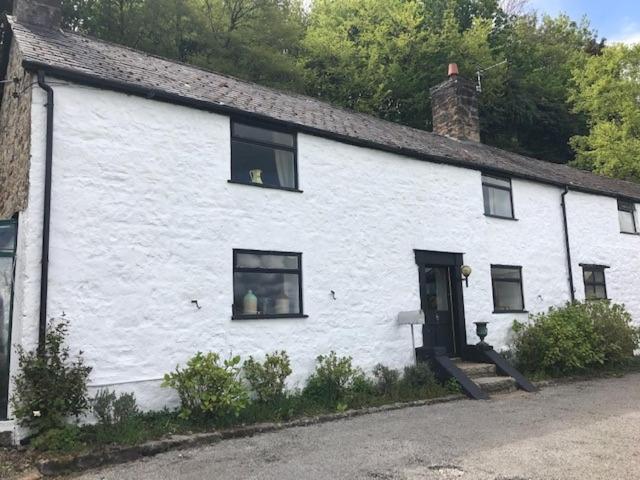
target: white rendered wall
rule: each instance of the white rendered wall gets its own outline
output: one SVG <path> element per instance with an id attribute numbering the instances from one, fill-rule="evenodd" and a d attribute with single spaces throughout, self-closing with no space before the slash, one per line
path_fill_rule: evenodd
<path id="1" fill-rule="evenodd" d="M 230 176 L 230 130 L 228 117 L 116 93 L 83 87 L 56 85 L 54 157 L 48 315 L 64 315 L 72 321 L 71 341 L 93 367 L 92 386 L 115 385 L 120 391 L 134 391 L 144 408 L 158 408 L 176 401 L 171 392 L 159 387 L 159 378 L 199 350 L 255 356 L 285 348 L 293 360 L 292 384 L 301 386 L 313 368 L 316 355 L 333 350 L 353 357 L 356 364 L 368 370 L 379 362 L 398 368 L 412 361 L 409 327 L 395 325 L 397 312 L 420 308 L 414 249 L 464 253 L 464 261 L 474 268 L 468 288 L 464 288 L 468 343 L 476 343 L 473 321 L 490 320 L 488 342 L 504 349 L 513 318 L 526 319 L 526 314 L 493 314 L 490 263 L 522 265 L 526 309 L 533 313 L 569 300 L 560 200 L 562 189 L 513 179 L 513 198 L 517 222 L 484 217 L 480 172 L 421 161 L 302 134 L 298 135 L 298 165 L 301 194 L 227 183 Z M 232 248 L 302 252 L 305 319 L 232 321 Z M 611 229 L 602 261 L 612 266 L 606 277 L 612 299 L 626 302 L 639 318 L 638 274 L 614 278 L 613 266 L 630 269 L 629 255 L 639 239 L 616 233 L 617 213 L 614 199 L 570 193 L 570 233 L 578 240 L 573 260 L 594 263 L 603 237 L 598 227 L 589 228 L 596 207 Z M 26 339 L 37 329 L 37 300 L 27 288 L 20 307 Z M 21 273 L 29 282 L 37 280 L 38 215 L 33 213 L 32 245 Z M 44 151 L 44 109 L 42 119 L 34 113 L 34 147 Z M 32 197 L 41 185 L 38 169 L 33 166 Z M 582 215 L 586 222 L 578 233 L 573 219 Z M 42 97 L 36 94 L 33 109 L 42 108 Z M 203 307 L 199 311 L 191 302 L 194 298 Z"/>

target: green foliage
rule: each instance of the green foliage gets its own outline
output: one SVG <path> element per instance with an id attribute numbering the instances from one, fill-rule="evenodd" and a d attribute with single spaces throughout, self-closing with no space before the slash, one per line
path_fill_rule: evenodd
<path id="1" fill-rule="evenodd" d="M 377 364 L 373 369 L 373 373 L 378 391 L 383 395 L 390 395 L 397 389 L 400 378 L 400 373 L 398 370 L 390 368 L 381 364 Z"/>
<path id="2" fill-rule="evenodd" d="M 639 182 L 640 178 L 640 110 L 638 100 L 640 96 L 640 45 L 628 46 L 619 44 L 604 49 L 602 55 L 590 57 L 584 66 L 574 69 L 570 99 L 576 112 L 584 113 L 588 119 L 589 131 L 587 135 L 572 137 L 571 144 L 577 153 L 575 165 L 601 174 Z"/>
<path id="3" fill-rule="evenodd" d="M 220 363 L 220 357 L 217 353 L 211 352 L 204 354 L 199 352 L 187 362 L 186 368 L 182 369 L 178 366 L 175 371 L 164 376 L 163 386 L 174 388 L 177 392 L 181 401 L 181 417 L 186 418 L 193 416 L 211 416 L 216 419 L 231 415 L 237 416 L 248 403 L 248 394 L 239 379 L 239 369 L 240 357 L 236 356 L 227 359 Z"/>
<path id="4" fill-rule="evenodd" d="M 92 369 L 84 364 L 81 351 L 75 359 L 71 358 L 70 350 L 66 343 L 69 321 L 56 322 L 52 320 L 48 326 L 43 351 L 26 351 L 18 345 L 18 372 L 14 379 L 14 391 L 11 402 L 14 413 L 20 425 L 30 428 L 37 434 L 49 429 L 61 429 L 65 424 L 67 417 L 72 416 L 78 417 L 88 409 L 87 379 Z"/>
<path id="5" fill-rule="evenodd" d="M 631 318 L 623 306 L 602 302 L 589 301 L 584 303 L 574 302 L 560 308 L 552 308 L 546 313 L 532 316 L 529 323 L 514 322 L 513 327 L 514 336 L 513 345 L 519 368 L 526 372 L 554 375 L 566 375 L 606 365 L 614 365 L 630 358 L 639 343 L 638 329 L 631 324 Z"/>
<path id="6" fill-rule="evenodd" d="M 81 431 L 79 427 L 75 425 L 65 425 L 58 428 L 52 428 L 38 435 L 31 441 L 31 445 L 35 450 L 44 451 L 50 451 L 62 453 L 69 453 L 76 450 L 82 445 L 81 438 Z"/>
<path id="7" fill-rule="evenodd" d="M 269 402 L 276 403 L 284 397 L 285 393 L 285 385 L 286 379 L 292 372 L 289 358 L 285 351 L 271 353 L 267 354 L 263 363 L 259 363 L 250 356 L 243 364 L 243 370 L 244 376 L 248 383 L 260 402 Z"/>
<path id="8" fill-rule="evenodd" d="M 348 398 L 351 389 L 357 391 L 366 389 L 366 379 L 361 369 L 353 367 L 351 357 L 338 357 L 334 351 L 331 351 L 329 355 L 321 355 L 317 357 L 317 363 L 315 371 L 309 378 L 302 394 L 324 405 L 335 408 L 340 403 L 344 403 Z"/>
<path id="9" fill-rule="evenodd" d="M 92 400 L 93 411 L 99 422 L 105 425 L 122 424 L 140 413 L 137 404 L 134 393 L 123 393 L 116 397 L 116 393 L 107 389 L 100 389 Z"/>
<path id="10" fill-rule="evenodd" d="M 436 385 L 437 381 L 433 372 L 428 363 L 420 362 L 415 365 L 405 366 L 401 381 L 401 385 L 405 388 L 417 390 L 421 389 L 430 388 Z"/>

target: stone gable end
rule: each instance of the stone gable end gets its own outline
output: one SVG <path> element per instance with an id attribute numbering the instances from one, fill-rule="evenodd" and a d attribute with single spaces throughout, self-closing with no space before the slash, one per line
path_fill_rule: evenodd
<path id="1" fill-rule="evenodd" d="M 24 70 L 21 64 L 22 59 L 15 41 L 10 50 L 10 55 L 6 79 L 12 81 L 5 84 L 0 112 L 0 219 L 10 218 L 14 214 L 26 208 L 29 183 L 31 113 L 31 91 L 32 75 Z"/>

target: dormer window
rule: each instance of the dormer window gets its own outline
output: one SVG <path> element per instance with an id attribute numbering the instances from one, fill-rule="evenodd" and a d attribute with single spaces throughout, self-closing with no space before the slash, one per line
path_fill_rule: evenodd
<path id="1" fill-rule="evenodd" d="M 514 219 L 511 181 L 509 178 L 493 176 L 493 175 L 482 174 L 482 182 L 484 205 L 484 211 L 486 216 L 508 219 Z"/>
<path id="2" fill-rule="evenodd" d="M 620 200 L 618 200 L 618 214 L 619 218 L 620 230 L 623 233 L 630 233 L 637 234 L 637 228 L 635 216 L 635 206 L 633 203 Z"/>
<path id="3" fill-rule="evenodd" d="M 232 122 L 231 143 L 231 182 L 271 188 L 291 190 L 298 190 L 296 155 L 296 140 L 295 133 L 260 124 Z"/>

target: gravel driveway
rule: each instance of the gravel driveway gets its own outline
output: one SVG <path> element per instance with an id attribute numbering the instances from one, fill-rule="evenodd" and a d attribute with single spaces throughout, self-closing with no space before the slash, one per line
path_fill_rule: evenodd
<path id="1" fill-rule="evenodd" d="M 529 479 L 594 479 L 623 480 L 640 479 L 640 374 L 631 374 L 621 378 L 590 381 L 546 388 L 535 394 L 515 393 L 484 401 L 464 401 L 393 411 L 308 427 L 296 428 L 244 439 L 230 440 L 202 448 L 167 453 L 148 459 L 74 477 L 86 480 L 116 480 L 289 479 L 294 480 L 333 479 L 416 479 L 522 480 Z"/>

